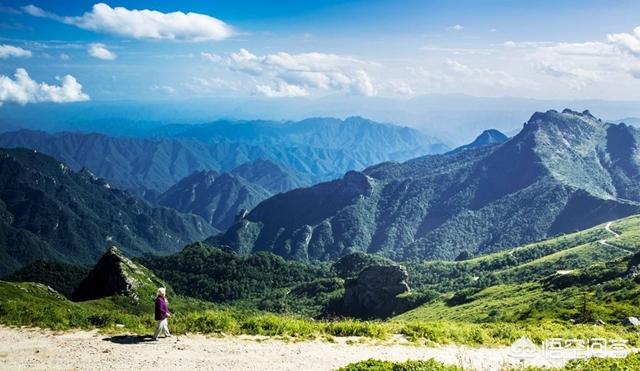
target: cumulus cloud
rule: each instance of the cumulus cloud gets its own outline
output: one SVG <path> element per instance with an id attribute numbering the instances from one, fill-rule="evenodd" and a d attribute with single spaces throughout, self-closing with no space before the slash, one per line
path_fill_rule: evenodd
<path id="1" fill-rule="evenodd" d="M 612 34 L 608 35 L 608 40 L 615 45 L 621 50 L 628 53 L 640 58 L 640 26 L 634 29 L 632 33 L 622 33 Z"/>
<path id="2" fill-rule="evenodd" d="M 31 51 L 22 48 L 9 45 L 3 43 L 0 47 L 0 59 L 6 59 L 12 57 L 24 57 L 28 58 L 32 56 Z"/>
<path id="3" fill-rule="evenodd" d="M 113 8 L 104 3 L 97 3 L 87 12 L 80 16 L 60 16 L 33 5 L 28 5 L 22 8 L 24 12 L 33 16 L 48 18 L 84 29 L 98 32 L 139 39 L 174 40 L 202 42 L 200 41 L 222 40 L 232 36 L 234 32 L 231 26 L 216 18 L 203 14 L 190 12 L 184 13 L 179 11 L 167 13 L 147 9 L 137 10 L 132 10 L 122 7 Z"/>
<path id="4" fill-rule="evenodd" d="M 60 85 L 51 85 L 44 83 L 39 83 L 30 78 L 26 70 L 22 68 L 17 68 L 13 80 L 10 76 L 0 75 L 0 105 L 6 102 L 14 102 L 23 105 L 30 103 L 48 102 L 61 103 L 86 101 L 90 99 L 89 96 L 82 91 L 82 87 L 73 76 L 69 75 L 59 78 Z"/>
<path id="5" fill-rule="evenodd" d="M 447 28 L 447 30 L 452 31 L 462 31 L 464 28 L 465 27 L 459 24 L 457 24 L 452 26 L 451 26 Z"/>
<path id="6" fill-rule="evenodd" d="M 117 57 L 117 55 L 109 50 L 107 48 L 104 44 L 100 43 L 93 43 L 89 45 L 87 50 L 89 55 L 95 58 L 103 60 L 115 60 Z"/>
<path id="7" fill-rule="evenodd" d="M 370 96 L 376 95 L 377 91 L 364 68 L 367 63 L 354 58 L 339 56 L 334 54 L 312 53 L 291 54 L 283 52 L 258 56 L 245 49 L 241 50 L 228 56 L 223 62 L 233 71 L 241 72 L 259 80 L 256 86 L 256 92 L 269 97 L 302 96 L 309 95 L 311 90 L 324 91 L 339 91 L 348 94 Z"/>

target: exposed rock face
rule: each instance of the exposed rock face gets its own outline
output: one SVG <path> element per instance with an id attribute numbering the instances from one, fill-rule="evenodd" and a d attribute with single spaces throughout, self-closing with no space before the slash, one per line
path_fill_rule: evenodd
<path id="1" fill-rule="evenodd" d="M 152 298 L 157 288 L 167 286 L 151 272 L 142 266 L 135 263 L 125 256 L 115 247 L 111 247 L 102 257 L 81 283 L 71 298 L 75 301 L 81 301 L 92 300 L 117 295 L 129 296 L 134 302 L 138 302 L 141 296 Z"/>
<path id="2" fill-rule="evenodd" d="M 408 273 L 404 267 L 396 265 L 389 265 L 387 266 L 371 266 L 364 269 L 356 279 L 348 280 L 345 284 L 345 295 L 343 300 L 343 304 L 345 312 L 358 317 L 368 318 L 375 317 L 387 317 L 393 314 L 396 305 L 396 296 L 402 293 L 408 292 L 410 289 L 406 281 L 408 277 Z"/>
<path id="3" fill-rule="evenodd" d="M 629 317 L 622 320 L 622 324 L 625 326 L 632 327 L 636 327 L 640 326 L 640 319 L 639 319 L 636 317 Z"/>
<path id="4" fill-rule="evenodd" d="M 640 265 L 635 265 L 630 267 L 625 277 L 625 278 L 629 279 L 633 279 L 639 276 L 640 274 Z"/>

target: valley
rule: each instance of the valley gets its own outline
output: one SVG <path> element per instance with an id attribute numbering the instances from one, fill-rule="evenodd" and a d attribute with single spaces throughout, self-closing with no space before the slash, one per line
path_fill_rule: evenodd
<path id="1" fill-rule="evenodd" d="M 72 370 L 591 371 L 640 371 L 640 33 L 638 1 L 391 1 L 387 0 L 259 1 L 71 1 L 11 0 L 0 5 L 0 370 Z"/>

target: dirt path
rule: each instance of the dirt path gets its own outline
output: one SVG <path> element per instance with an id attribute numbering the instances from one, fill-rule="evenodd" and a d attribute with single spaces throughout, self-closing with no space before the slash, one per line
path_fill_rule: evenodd
<path id="1" fill-rule="evenodd" d="M 330 370 L 357 361 L 372 358 L 397 361 L 434 358 L 443 362 L 483 370 L 494 370 L 505 364 L 518 364 L 508 354 L 508 348 L 481 348 L 477 349 L 457 346 L 431 347 L 411 345 L 399 338 L 379 345 L 372 342 L 358 343 L 357 339 L 336 339 L 335 343 L 323 341 L 286 342 L 277 340 L 252 337 L 233 337 L 211 338 L 199 335 L 180 336 L 152 342 L 147 339 L 125 336 L 110 337 L 93 331 L 57 333 L 41 330 L 0 327 L 0 370 L 38 369 L 49 370 L 92 369 L 101 370 L 105 369 L 126 370 L 157 369 L 266 370 Z M 534 365 L 552 365 L 541 356 L 526 363 Z"/>
<path id="2" fill-rule="evenodd" d="M 610 233 L 617 237 L 621 235 L 611 229 L 612 222 L 608 222 L 605 226 L 605 230 Z"/>
<path id="3" fill-rule="evenodd" d="M 598 243 L 604 246 L 619 249 L 631 254 L 634 254 L 635 252 L 624 248 L 619 246 L 614 245 L 610 243 L 605 239 L 600 239 L 602 240 L 598 240 Z M 604 227 L 606 231 L 616 237 L 620 236 L 620 234 L 616 232 L 611 229 L 612 222 L 608 222 Z"/>

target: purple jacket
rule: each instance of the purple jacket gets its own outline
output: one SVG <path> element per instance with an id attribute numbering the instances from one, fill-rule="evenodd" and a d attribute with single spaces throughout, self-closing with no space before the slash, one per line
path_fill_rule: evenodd
<path id="1" fill-rule="evenodd" d="M 169 313 L 168 307 L 166 299 L 160 296 L 157 296 L 155 302 L 155 320 L 162 320 L 167 318 Z"/>

